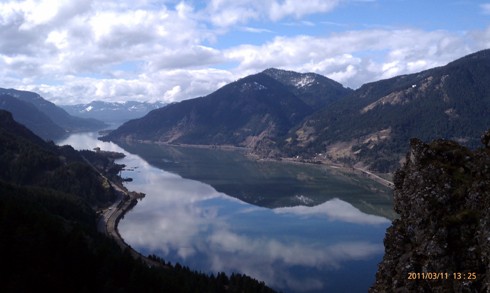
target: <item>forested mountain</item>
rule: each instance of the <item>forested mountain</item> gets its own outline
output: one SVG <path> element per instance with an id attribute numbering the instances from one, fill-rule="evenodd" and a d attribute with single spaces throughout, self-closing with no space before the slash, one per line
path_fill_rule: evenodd
<path id="1" fill-rule="evenodd" d="M 110 204 L 115 196 L 111 184 L 85 162 L 80 153 L 69 146 L 57 146 L 38 137 L 25 127 L 17 123 L 9 112 L 0 109 L 0 195 L 0 257 L 3 269 L 0 275 L 0 292 L 33 292 L 41 290 L 49 292 L 251 292 L 274 292 L 262 283 L 241 274 L 234 274 L 229 277 L 222 273 L 215 276 L 194 272 L 179 264 L 173 265 L 157 259 L 161 266 L 149 267 L 147 263 L 134 259 L 129 251 L 121 251 L 120 247 L 111 239 L 96 230 L 97 215 L 94 208 Z"/>
<path id="2" fill-rule="evenodd" d="M 79 153 L 69 146 L 59 147 L 51 143 L 46 142 L 38 137 L 25 127 L 13 120 L 11 113 L 0 110 L 0 166 L 0 180 L 19 185 L 35 186 L 54 189 L 60 192 L 71 193 L 82 199 L 88 204 L 98 206 L 106 204 L 114 199 L 113 193 L 104 183 L 97 172 L 85 163 Z"/>
<path id="3" fill-rule="evenodd" d="M 307 116 L 315 112 L 320 105 L 324 106 L 337 99 L 350 90 L 344 88 L 339 84 L 313 74 L 305 75 L 273 69 L 269 69 L 263 72 L 240 79 L 221 88 L 210 95 L 173 104 L 151 112 L 141 119 L 130 121 L 108 135 L 105 139 L 115 140 L 120 139 L 131 139 L 157 141 L 170 143 L 235 145 L 252 148 L 269 143 L 271 138 L 285 135 L 291 127 L 295 126 Z M 305 92 L 304 96 L 298 95 Z"/>
<path id="4" fill-rule="evenodd" d="M 103 122 L 93 119 L 86 119 L 72 116 L 66 112 L 66 111 L 52 103 L 44 99 L 37 93 L 26 91 L 21 91 L 13 89 L 6 89 L 0 88 L 0 101 L 8 96 L 12 97 L 18 100 L 31 105 L 35 107 L 38 111 L 42 113 L 55 124 L 60 128 L 64 129 L 67 132 L 89 131 L 98 130 L 106 126 Z M 21 113 L 25 111 L 17 107 L 18 106 L 23 104 L 16 103 L 16 107 L 3 108 L 0 102 L 0 108 L 11 111 L 16 119 L 17 113 Z M 48 133 L 51 130 L 43 128 L 42 132 L 36 132 L 36 134 Z M 59 136 L 50 137 L 49 139 L 59 138 Z M 31 130 L 31 125 L 27 125 Z"/>
<path id="5" fill-rule="evenodd" d="M 332 161 L 383 172 L 393 172 L 400 164 L 410 138 L 415 137 L 425 140 L 439 138 L 452 139 L 472 148 L 478 144 L 476 139 L 490 124 L 490 50 L 483 50 L 440 67 L 413 74 L 400 76 L 367 84 L 354 91 L 344 88 L 340 84 L 315 74 L 304 74 L 274 69 L 246 77 L 230 84 L 205 97 L 185 101 L 152 112 L 141 119 L 129 122 L 107 136 L 108 140 L 131 139 L 171 143 L 232 145 L 247 147 L 259 157 L 289 157 L 310 162 Z"/>
<path id="6" fill-rule="evenodd" d="M 406 146 L 411 137 L 417 137 L 424 140 L 439 138 L 452 139 L 471 147 L 478 145 L 477 137 L 490 126 L 490 50 L 485 50 L 454 61 L 445 66 L 428 70 L 414 74 L 400 76 L 364 85 L 353 93 L 308 118 L 298 127 L 291 130 L 287 138 L 278 142 L 285 155 L 297 155 L 320 160 L 326 158 L 364 165 L 374 170 L 385 172 L 392 171 L 399 166 L 399 162 L 406 150 Z"/>
<path id="7" fill-rule="evenodd" d="M 71 115 L 84 118 L 93 118 L 108 123 L 122 123 L 134 119 L 142 117 L 152 110 L 164 107 L 166 104 L 162 102 L 155 102 L 155 103 L 131 101 L 123 102 L 115 102 L 93 101 L 87 104 L 65 105 L 59 105 Z"/>

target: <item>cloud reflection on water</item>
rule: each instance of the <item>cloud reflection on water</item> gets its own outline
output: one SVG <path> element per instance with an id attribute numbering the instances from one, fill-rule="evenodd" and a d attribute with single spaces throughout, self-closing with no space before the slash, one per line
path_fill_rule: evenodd
<path id="1" fill-rule="evenodd" d="M 313 207 L 304 206 L 286 207 L 273 209 L 277 213 L 291 213 L 304 216 L 319 215 L 326 215 L 330 220 L 334 220 L 358 224 L 369 224 L 373 225 L 378 224 L 388 224 L 392 222 L 390 220 L 379 216 L 366 214 L 362 212 L 349 203 L 336 198 L 324 203 Z"/>
<path id="2" fill-rule="evenodd" d="M 323 291 L 338 280 L 331 278 L 331 272 L 345 270 L 346 274 L 352 275 L 351 266 L 353 261 L 369 260 L 380 256 L 383 251 L 382 243 L 377 239 L 361 235 L 339 234 L 343 229 L 356 227 L 362 224 L 363 230 L 372 231 L 379 231 L 381 226 L 389 224 L 389 220 L 381 217 L 365 214 L 350 204 L 339 199 L 334 199 L 315 207 L 297 206 L 272 210 L 250 205 L 218 192 L 209 185 L 196 181 L 185 179 L 178 175 L 155 168 L 136 155 L 127 154 L 121 163 L 136 170 L 123 172 L 123 177 L 132 177 L 135 181 L 127 183 L 128 189 L 143 192 L 147 195 L 120 223 L 119 230 L 125 241 L 138 250 L 147 253 L 154 253 L 174 262 L 178 261 L 192 268 L 206 272 L 213 271 L 238 272 L 247 274 L 281 290 L 298 292 L 305 291 Z M 78 149 L 91 149 L 97 146 L 105 150 L 124 151 L 115 144 L 97 141 L 95 135 L 78 134 L 61 143 L 76 145 Z M 313 230 L 314 235 L 301 234 L 301 230 Z M 325 217 L 328 221 L 313 221 Z M 292 226 L 296 227 L 295 232 L 289 232 Z M 335 222 L 335 225 L 324 225 L 328 222 Z"/>
<path id="3" fill-rule="evenodd" d="M 368 259 L 374 255 L 383 253 L 383 245 L 364 242 L 343 242 L 325 246 L 319 244 L 289 243 L 283 243 L 271 238 L 253 238 L 237 234 L 230 231 L 217 231 L 208 237 L 210 261 L 212 271 L 232 271 L 239 270 L 244 273 L 259 278 L 270 285 L 278 287 L 294 287 L 295 292 L 301 289 L 313 290 L 322 288 L 325 280 L 321 278 L 312 278 L 307 282 L 302 278 L 293 274 L 289 269 L 300 266 L 305 268 L 326 269 L 339 269 L 344 261 Z"/>
<path id="4" fill-rule="evenodd" d="M 134 181 L 129 187 L 147 193 L 147 197 L 136 206 L 120 224 L 120 231 L 126 241 L 134 247 L 167 258 L 174 254 L 186 264 L 200 263 L 202 267 L 195 268 L 200 270 L 235 272 L 245 273 L 261 280 L 274 287 L 296 291 L 321 289 L 325 284 L 325 278 L 310 276 L 307 283 L 303 277 L 295 275 L 293 270 L 298 267 L 335 270 L 341 268 L 344 262 L 368 259 L 383 252 L 382 243 L 371 243 L 365 240 L 358 240 L 324 243 L 298 237 L 285 242 L 272 231 L 265 231 L 252 235 L 238 229 L 233 224 L 233 217 L 241 217 L 246 213 L 253 218 L 268 213 L 277 217 L 283 214 L 294 214 L 302 217 L 316 215 L 326 216 L 330 220 L 342 221 L 358 224 L 384 224 L 390 221 L 381 217 L 364 214 L 349 204 L 336 198 L 316 207 L 299 206 L 272 210 L 254 207 L 219 193 L 210 186 L 196 181 L 181 178 L 177 175 L 166 172 L 150 172 L 143 170 L 144 177 Z M 253 228 L 260 231 L 261 226 Z M 300 221 L 294 217 L 291 221 Z M 141 168 L 153 168 L 149 166 Z"/>

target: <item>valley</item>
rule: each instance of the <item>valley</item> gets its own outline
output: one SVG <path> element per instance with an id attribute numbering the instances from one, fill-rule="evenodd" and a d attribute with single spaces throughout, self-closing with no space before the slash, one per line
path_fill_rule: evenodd
<path id="1" fill-rule="evenodd" d="M 126 158 L 118 162 L 127 165 L 121 176 L 134 179 L 124 184 L 128 189 L 144 192 L 147 196 L 127 213 L 118 225 L 119 233 L 129 245 L 144 255 L 152 254 L 173 262 L 178 262 L 203 271 L 247 274 L 283 292 L 323 292 L 327 290 L 351 290 L 358 291 L 369 286 L 381 251 L 381 241 L 386 226 L 394 215 L 388 189 L 360 177 L 317 165 L 267 161 L 261 162 L 247 158 L 242 151 L 147 144 L 114 144 L 96 140 L 96 134 L 73 135 L 61 144 L 68 143 L 82 149 L 96 146 L 106 150 L 126 152 Z M 347 272 L 358 277 L 359 283 L 339 282 L 331 284 L 331 280 Z M 304 287 L 302 279 L 311 281 L 311 287 Z M 288 257 L 292 252 L 297 258 Z"/>
<path id="2" fill-rule="evenodd" d="M 487 217 L 479 209 L 487 204 L 487 176 L 488 134 L 481 136 L 490 126 L 490 50 L 483 50 L 436 68 L 369 83 L 353 90 L 321 75 L 270 68 L 234 81 L 207 95 L 169 104 L 131 102 L 122 104 L 98 102 L 72 107 L 72 115 L 33 92 L 0 89 L 0 108 L 13 112 L 0 111 L 2 162 L 5 167 L 0 173 L 0 187 L 7 193 L 3 198 L 7 211 L 20 208 L 15 198 L 29 202 L 30 207 L 25 216 L 35 215 L 52 222 L 57 239 L 67 237 L 91 259 L 100 253 L 97 247 L 118 247 L 112 261 L 97 264 L 97 269 L 126 256 L 125 275 L 136 274 L 139 258 L 171 275 L 152 272 L 155 288 L 169 283 L 179 287 L 189 279 L 207 280 L 210 288 L 220 282 L 216 277 L 243 280 L 264 290 L 292 292 L 363 291 L 375 284 L 373 292 L 396 288 L 396 282 L 381 275 L 398 274 L 395 249 L 412 259 L 411 266 L 419 270 L 438 265 L 440 260 L 432 257 L 435 250 L 455 270 L 471 262 L 446 260 L 457 251 L 470 251 L 471 258 L 479 258 L 478 275 L 488 274 L 485 244 Z M 125 188 L 149 195 L 139 200 L 105 175 L 115 174 L 126 179 Z M 100 150 L 126 155 L 110 158 L 126 165 L 112 165 L 97 156 Z M 428 240 L 425 229 L 439 230 L 437 240 L 411 241 L 413 234 Z M 111 288 L 135 286 L 119 280 L 114 284 L 110 276 L 107 282 L 99 280 L 88 286 L 104 283 Z M 74 117 L 76 113 L 95 114 L 97 106 L 105 123 L 89 117 Z M 383 257 L 383 238 L 387 230 L 386 254 L 375 281 L 376 267 Z M 468 240 L 460 226 L 479 234 L 476 240 Z M 483 289 L 489 277 L 466 286 Z M 429 256 L 429 262 L 420 265 L 415 252 Z M 101 138 L 94 131 L 107 127 L 107 123 L 119 126 L 112 130 L 105 129 Z M 94 233 L 97 229 L 117 241 L 112 242 Z M 432 214 L 441 214 L 442 221 L 429 220 Z M 356 277 L 358 283 L 344 281 L 347 275 Z M 427 209 L 408 208 L 414 201 Z M 95 210 L 102 211 L 102 217 L 96 222 Z M 65 225 L 69 234 L 55 231 Z M 474 244 L 468 250 L 461 239 Z M 59 206 L 75 212 L 72 216 Z M 12 235 L 18 233 L 1 226 Z"/>

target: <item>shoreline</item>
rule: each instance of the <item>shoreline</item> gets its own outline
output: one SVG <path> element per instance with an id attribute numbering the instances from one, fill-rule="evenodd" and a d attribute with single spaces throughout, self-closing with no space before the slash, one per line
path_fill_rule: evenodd
<path id="1" fill-rule="evenodd" d="M 258 161 L 263 161 L 280 162 L 294 164 L 317 165 L 325 166 L 329 168 L 340 170 L 342 172 L 352 174 L 362 175 L 367 177 L 371 180 L 375 181 L 380 184 L 391 189 L 395 188 L 394 187 L 394 183 L 366 169 L 361 168 L 353 166 L 349 166 L 334 162 L 331 161 L 325 162 L 326 161 L 308 162 L 291 158 L 281 158 L 277 159 L 263 158 L 257 158 L 252 155 L 246 155 Z"/>
<path id="2" fill-rule="evenodd" d="M 328 160 L 321 160 L 308 162 L 301 159 L 297 159 L 289 157 L 281 157 L 277 159 L 269 158 L 262 158 L 247 151 L 252 150 L 249 148 L 230 145 L 216 145 L 194 144 L 175 144 L 163 142 L 144 140 L 126 140 L 126 142 L 131 142 L 131 141 L 139 143 L 163 145 L 173 147 L 195 148 L 202 149 L 233 151 L 243 151 L 247 157 L 260 162 L 260 161 L 281 162 L 293 164 L 320 165 L 340 170 L 347 173 L 360 174 L 388 188 L 393 189 L 394 187 L 394 183 L 366 169 L 354 166 L 349 166 Z M 394 174 L 387 173 L 392 176 Z"/>
<path id="3" fill-rule="evenodd" d="M 249 152 L 252 148 L 229 145 L 214 145 L 192 144 L 174 144 L 170 143 L 146 140 L 125 140 L 126 143 L 136 142 L 137 143 L 150 144 L 163 145 L 173 147 L 195 148 L 202 149 L 214 149 L 228 151 L 243 151 L 247 157 L 259 162 L 264 161 L 280 162 L 313 165 L 321 165 L 339 170 L 346 173 L 355 174 L 364 176 L 388 188 L 393 189 L 394 187 L 394 183 L 366 169 L 354 166 L 350 166 L 328 160 L 309 161 L 305 161 L 302 159 L 297 159 L 289 157 L 281 157 L 277 159 L 271 158 L 262 158 Z M 394 174 L 386 173 L 392 176 Z"/>
<path id="4" fill-rule="evenodd" d="M 96 228 L 100 234 L 101 233 L 111 238 L 115 241 L 122 251 L 128 250 L 132 257 L 137 260 L 141 260 L 151 267 L 165 267 L 163 264 L 148 257 L 143 255 L 127 244 L 119 233 L 117 226 L 126 213 L 130 210 L 137 204 L 137 200 L 142 198 L 146 195 L 134 191 L 130 191 L 123 185 L 124 179 L 119 176 L 116 177 L 118 182 L 111 180 L 96 167 L 85 157 L 82 155 L 83 160 L 96 171 L 103 180 L 109 183 L 112 188 L 116 198 L 107 208 L 99 208 L 96 212 L 98 216 L 96 223 Z M 99 149 L 95 152 L 102 153 L 111 155 L 118 154 L 117 160 L 124 157 L 124 154 L 120 153 L 102 151 Z"/>
<path id="5" fill-rule="evenodd" d="M 97 229 L 102 233 L 112 238 L 123 251 L 127 249 L 134 258 L 143 261 L 149 266 L 165 267 L 165 265 L 146 256 L 137 251 L 125 242 L 123 237 L 119 234 L 118 227 L 119 221 L 125 217 L 123 216 L 136 205 L 138 199 L 145 196 L 134 191 L 129 191 L 123 184 L 123 177 L 120 182 L 116 183 L 110 180 L 99 171 L 93 165 L 89 163 L 92 167 L 98 171 L 100 175 L 110 182 L 117 196 L 116 200 L 107 208 L 99 210 L 99 218 L 97 222 Z M 338 170 L 345 173 L 365 176 L 371 180 L 376 182 L 388 188 L 393 189 L 394 183 L 379 176 L 369 171 L 358 167 L 348 166 L 339 163 L 327 161 L 308 162 L 292 158 L 280 158 L 276 159 L 268 158 L 261 158 L 253 154 L 245 152 L 251 148 L 241 147 L 217 145 L 201 145 L 179 144 L 174 144 L 145 141 L 134 141 L 139 143 L 165 145 L 168 146 L 190 148 L 213 149 L 229 151 L 243 151 L 247 157 L 258 162 L 263 161 L 267 161 L 292 164 L 319 165 Z"/>
<path id="6" fill-rule="evenodd" d="M 151 267 L 165 267 L 163 264 L 148 257 L 143 255 L 134 249 L 124 241 L 118 230 L 119 221 L 125 217 L 123 216 L 136 205 L 138 199 L 143 198 L 142 194 L 128 191 L 125 187 L 111 181 L 109 181 L 118 197 L 112 205 L 105 209 L 99 210 L 100 215 L 97 222 L 97 229 L 102 233 L 112 238 L 123 251 L 127 249 L 134 259 L 141 260 Z"/>

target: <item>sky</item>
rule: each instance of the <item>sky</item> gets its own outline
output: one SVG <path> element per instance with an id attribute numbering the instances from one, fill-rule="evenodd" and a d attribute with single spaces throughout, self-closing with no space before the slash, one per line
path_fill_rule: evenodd
<path id="1" fill-rule="evenodd" d="M 208 1 L 136 0 L 42 0 L 0 1 L 0 87 L 32 91 L 57 104 L 87 103 L 94 100 L 111 101 L 151 101 L 176 102 L 209 94 L 225 84 L 272 67 L 300 72 L 314 72 L 328 77 L 354 90 L 365 83 L 440 66 L 471 53 L 490 47 L 490 1 L 456 0 L 212 0 Z"/>

